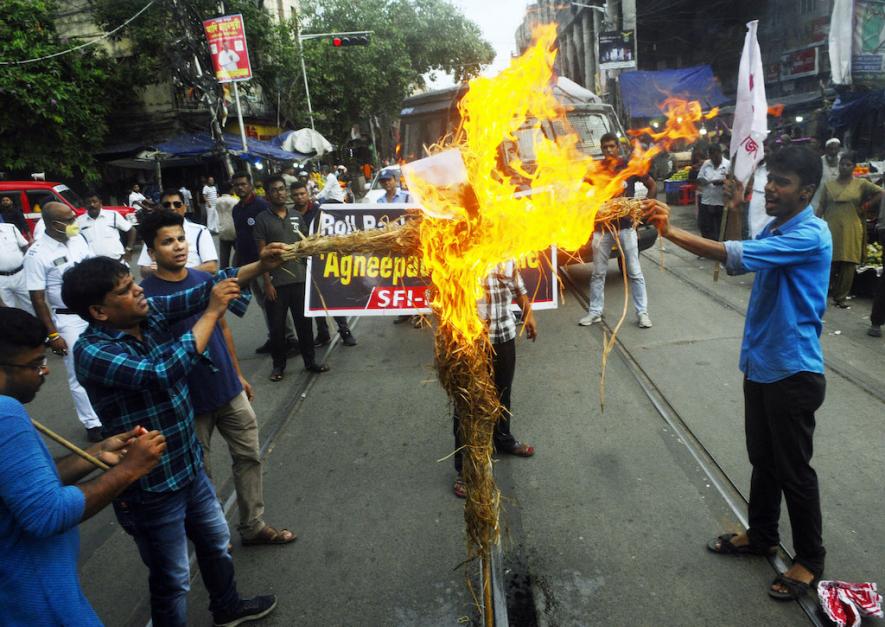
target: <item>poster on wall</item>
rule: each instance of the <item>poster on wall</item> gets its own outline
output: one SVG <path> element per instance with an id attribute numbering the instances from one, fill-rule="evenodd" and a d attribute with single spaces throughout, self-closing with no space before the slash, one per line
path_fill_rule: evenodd
<path id="1" fill-rule="evenodd" d="M 819 48 L 813 47 L 787 52 L 781 56 L 780 75 L 781 80 L 792 79 L 808 76 L 813 76 L 818 74 L 819 70 Z"/>
<path id="2" fill-rule="evenodd" d="M 600 69 L 636 69 L 635 31 L 629 30 L 627 31 L 613 31 L 601 33 L 598 40 L 599 50 Z"/>
<path id="3" fill-rule="evenodd" d="M 854 23 L 851 68 L 851 72 L 854 83 L 875 87 L 885 87 L 885 0 L 855 0 L 854 7 Z"/>
<path id="4" fill-rule="evenodd" d="M 252 75 L 242 15 L 236 14 L 205 20 L 203 24 L 217 80 L 221 83 L 250 80 Z"/>

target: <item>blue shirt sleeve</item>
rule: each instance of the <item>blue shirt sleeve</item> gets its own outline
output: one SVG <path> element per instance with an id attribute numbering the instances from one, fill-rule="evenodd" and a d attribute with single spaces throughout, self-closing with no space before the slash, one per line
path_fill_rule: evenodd
<path id="1" fill-rule="evenodd" d="M 63 486 L 58 475 L 55 464 L 32 425 L 23 406 L 17 401 L 9 397 L 0 397 L 0 499 L 6 505 L 20 527 L 31 536 L 45 538 L 62 533 L 77 526 L 81 521 L 85 506 L 85 496 L 77 486 Z"/>
<path id="2" fill-rule="evenodd" d="M 187 290 L 164 296 L 155 296 L 149 298 L 152 310 L 162 315 L 167 321 L 172 322 L 189 317 L 203 311 L 208 305 L 212 290 L 215 284 L 225 279 L 237 277 L 239 268 L 227 268 L 217 273 L 212 280 Z M 241 318 L 245 313 L 251 298 L 251 291 L 243 290 L 241 296 L 229 304 L 228 310 Z"/>
<path id="3" fill-rule="evenodd" d="M 817 232 L 806 228 L 798 228 L 785 233 L 759 239 L 739 242 L 726 242 L 727 261 L 726 265 L 730 275 L 796 265 L 805 263 L 824 250 L 824 243 Z"/>

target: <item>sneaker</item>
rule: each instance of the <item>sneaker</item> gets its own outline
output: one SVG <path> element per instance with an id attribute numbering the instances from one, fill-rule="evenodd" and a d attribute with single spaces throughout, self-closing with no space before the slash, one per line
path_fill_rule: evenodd
<path id="1" fill-rule="evenodd" d="M 241 599 L 235 609 L 225 612 L 218 612 L 213 615 L 214 625 L 217 627 L 235 627 L 238 625 L 260 619 L 271 613 L 275 608 L 277 604 L 277 599 L 275 595 L 269 595 L 265 596 L 258 596 L 248 599 Z"/>
<path id="2" fill-rule="evenodd" d="M 317 337 L 314 342 L 314 347 L 320 347 L 328 345 L 331 341 L 331 337 L 327 333 Z"/>
<path id="3" fill-rule="evenodd" d="M 579 320 L 578 323 L 581 326 L 590 326 L 594 324 L 602 322 L 603 318 L 601 314 L 595 314 L 589 313 Z"/>
<path id="4" fill-rule="evenodd" d="M 95 427 L 91 428 L 86 428 L 86 438 L 89 442 L 93 443 L 97 443 L 103 441 L 102 433 L 101 427 Z"/>
<path id="5" fill-rule="evenodd" d="M 643 313 L 638 314 L 638 324 L 639 328 L 651 328 L 653 325 L 651 319 L 647 313 L 643 312 Z"/>
<path id="6" fill-rule="evenodd" d="M 867 335 L 874 337 L 882 337 L 881 325 L 871 325 L 867 331 Z"/>
<path id="7" fill-rule="evenodd" d="M 341 331 L 340 334 L 343 345 L 349 347 L 357 346 L 357 342 L 351 332 L 348 330 L 346 331 Z"/>

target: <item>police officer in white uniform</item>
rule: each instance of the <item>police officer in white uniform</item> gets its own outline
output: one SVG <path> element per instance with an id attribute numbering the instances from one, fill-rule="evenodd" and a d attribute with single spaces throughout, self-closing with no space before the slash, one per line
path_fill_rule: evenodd
<path id="1" fill-rule="evenodd" d="M 28 247 L 28 243 L 17 227 L 13 223 L 2 222 L 0 226 L 0 300 L 5 306 L 23 309 L 33 314 L 33 310 L 24 278 L 23 266 L 24 252 Z"/>
<path id="2" fill-rule="evenodd" d="M 36 316 L 45 324 L 48 330 L 49 345 L 54 353 L 63 357 L 68 376 L 68 382 L 79 419 L 87 431 L 87 439 L 92 442 L 101 441 L 101 423 L 90 403 L 86 392 L 77 380 L 73 358 L 73 345 L 88 325 L 80 316 L 67 308 L 61 297 L 62 277 L 65 271 L 77 263 L 94 255 L 86 239 L 79 231 L 74 211 L 68 206 L 58 202 L 48 202 L 42 208 L 42 218 L 45 224 L 45 231 L 32 245 L 25 255 L 24 264 L 25 281 Z"/>
<path id="3" fill-rule="evenodd" d="M 188 259 L 185 267 L 201 270 L 214 275 L 218 269 L 218 257 L 211 232 L 205 226 L 191 222 L 185 217 L 184 222 L 185 237 L 188 244 Z M 166 189 L 161 196 L 160 203 L 163 208 L 174 211 L 180 215 L 185 216 L 186 206 L 180 191 L 176 189 Z M 138 262 L 142 277 L 150 276 L 156 267 L 151 259 L 146 246 L 143 246 Z"/>
<path id="4" fill-rule="evenodd" d="M 119 261 L 128 262 L 126 258 L 132 251 L 135 241 L 136 232 L 130 222 L 117 213 L 109 210 L 103 209 L 100 197 L 95 193 L 91 193 L 86 196 L 87 212 L 77 218 L 76 223 L 80 228 L 80 232 L 87 240 L 95 255 L 109 257 Z M 128 233 L 127 244 L 124 249 L 119 233 Z"/>

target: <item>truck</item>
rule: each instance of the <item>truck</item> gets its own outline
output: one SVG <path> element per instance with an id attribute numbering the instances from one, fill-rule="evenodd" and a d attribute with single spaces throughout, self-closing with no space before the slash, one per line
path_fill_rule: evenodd
<path id="1" fill-rule="evenodd" d="M 400 115 L 400 154 L 405 162 L 425 157 L 424 147 L 438 142 L 444 137 L 456 131 L 460 122 L 458 103 L 469 87 L 463 83 L 452 87 L 420 94 L 404 99 Z M 553 87 L 556 98 L 570 109 L 567 114 L 569 127 L 579 135 L 578 148 L 585 154 L 600 161 L 603 157 L 599 139 L 606 133 L 613 133 L 622 138 L 625 134 L 612 106 L 603 102 L 597 95 L 564 77 L 559 77 Z M 501 162 L 506 164 L 515 157 L 519 158 L 526 169 L 532 169 L 535 160 L 531 137 L 536 122 L 529 119 L 517 132 L 518 144 L 502 144 Z M 637 225 L 639 249 L 643 250 L 653 246 L 658 233 L 651 225 Z M 542 123 L 541 129 L 545 136 L 554 140 L 570 131 L 559 121 Z M 593 259 L 589 240 L 577 253 L 577 258 L 586 262 Z M 620 255 L 613 256 L 620 264 Z"/>

